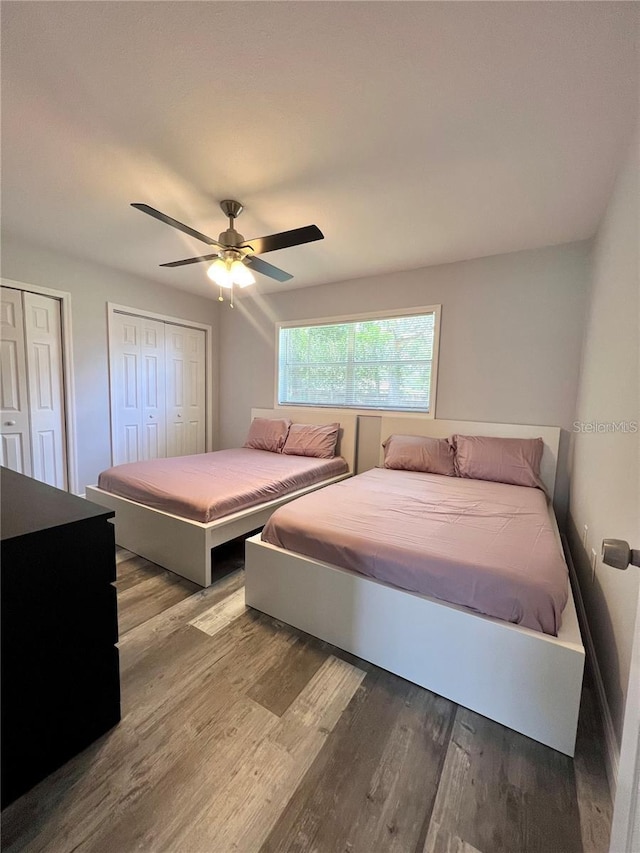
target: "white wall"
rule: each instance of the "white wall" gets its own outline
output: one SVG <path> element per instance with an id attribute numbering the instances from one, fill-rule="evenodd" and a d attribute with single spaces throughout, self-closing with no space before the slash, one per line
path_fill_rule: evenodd
<path id="1" fill-rule="evenodd" d="M 436 417 L 452 419 L 556 425 L 564 428 L 556 496 L 561 516 L 566 507 L 567 491 L 566 454 L 575 405 L 588 275 L 588 243 L 577 243 L 403 272 L 238 300 L 236 310 L 223 307 L 220 313 L 221 354 L 220 377 L 220 446 L 233 446 L 244 440 L 252 406 L 270 407 L 274 402 L 275 364 L 275 322 L 442 303 L 440 358 Z"/>
<path id="2" fill-rule="evenodd" d="M 126 274 L 115 270 L 35 246 L 9 235 L 2 235 L 2 278 L 70 292 L 72 304 L 73 356 L 75 377 L 78 472 L 80 491 L 87 485 L 96 482 L 98 473 L 111 464 L 110 447 L 110 423 L 107 337 L 107 301 L 181 318 L 213 325 L 214 373 L 217 369 L 217 303 L 170 288 L 160 283 Z M 216 412 L 217 374 L 212 379 L 214 399 L 214 421 Z"/>
<path id="3" fill-rule="evenodd" d="M 618 749 L 620 744 L 640 579 L 640 571 L 634 568 L 623 572 L 598 563 L 593 580 L 589 557 L 592 546 L 599 556 L 601 540 L 606 537 L 627 539 L 634 548 L 640 548 L 639 452 L 640 433 L 594 433 L 574 434 L 570 482 L 569 540 L 601 672 Z M 590 293 L 576 415 L 576 421 L 601 423 L 640 420 L 639 323 L 640 161 L 637 134 L 620 173 L 605 217 L 594 242 L 592 257 L 592 284 Z M 587 548 L 581 542 L 585 523 L 589 527 Z"/>

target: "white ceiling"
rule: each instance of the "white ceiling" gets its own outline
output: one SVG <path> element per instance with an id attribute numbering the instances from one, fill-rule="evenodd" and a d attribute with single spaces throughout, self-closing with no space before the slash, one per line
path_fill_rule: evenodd
<path id="1" fill-rule="evenodd" d="M 2 8 L 2 227 L 38 243 L 198 293 L 211 293 L 204 264 L 180 269 L 158 269 L 160 263 L 207 252 L 206 246 L 128 206 L 143 201 L 214 237 L 227 225 L 217 203 L 224 197 L 238 198 L 246 206 L 237 228 L 250 238 L 316 222 L 326 240 L 265 255 L 265 259 L 293 273 L 292 288 L 588 238 L 597 227 L 633 124 L 638 92 L 638 4 L 621 2 L 449 2 L 2 2 Z M 259 276 L 262 291 L 286 287 Z"/>

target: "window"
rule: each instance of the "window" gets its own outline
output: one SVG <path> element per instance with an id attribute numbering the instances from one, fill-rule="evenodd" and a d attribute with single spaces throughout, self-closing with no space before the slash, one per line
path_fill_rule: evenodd
<path id="1" fill-rule="evenodd" d="M 361 408 L 419 412 L 434 414 L 440 305 L 427 308 L 415 309 L 409 314 L 380 314 L 294 324 L 278 324 L 278 404 Z"/>

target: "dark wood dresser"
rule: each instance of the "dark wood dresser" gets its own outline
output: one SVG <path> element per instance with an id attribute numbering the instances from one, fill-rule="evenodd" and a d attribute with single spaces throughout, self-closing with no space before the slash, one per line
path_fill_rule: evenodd
<path id="1" fill-rule="evenodd" d="M 113 526 L 108 520 L 114 512 L 4 468 L 0 468 L 1 538 L 0 588 L 1 606 L 1 724 L 2 804 L 3 808 L 115 725 L 120 719 L 120 696 L 116 592 L 112 583 L 115 579 L 115 550 Z"/>

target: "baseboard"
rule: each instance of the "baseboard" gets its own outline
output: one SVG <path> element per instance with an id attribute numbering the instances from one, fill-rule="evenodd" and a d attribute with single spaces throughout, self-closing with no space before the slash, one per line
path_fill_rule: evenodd
<path id="1" fill-rule="evenodd" d="M 605 739 L 605 765 L 612 801 L 615 800 L 620 755 L 614 729 L 610 710 L 598 661 L 577 576 L 566 536 L 562 533 L 562 538 L 565 555 L 570 575 L 577 612 L 584 643 L 594 679 L 597 697 L 602 719 Z"/>

